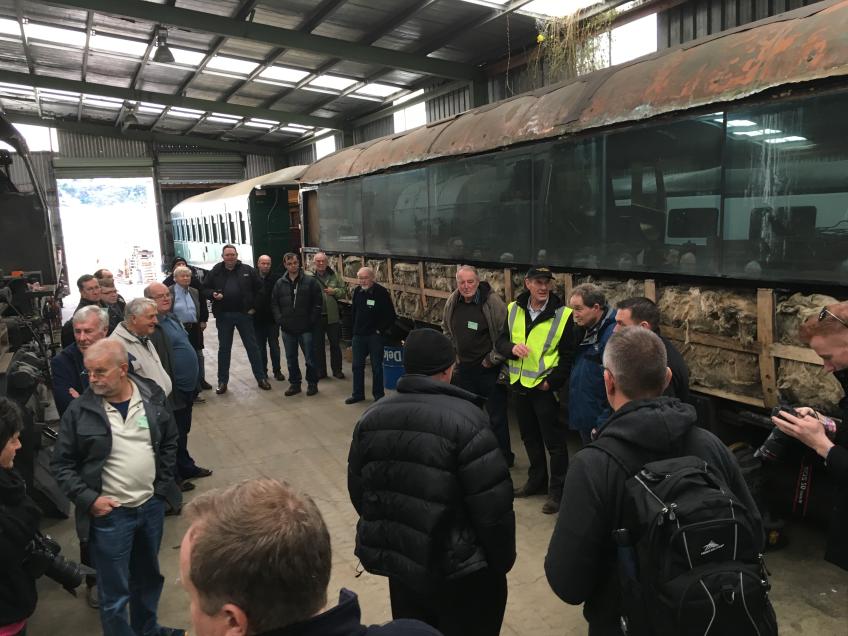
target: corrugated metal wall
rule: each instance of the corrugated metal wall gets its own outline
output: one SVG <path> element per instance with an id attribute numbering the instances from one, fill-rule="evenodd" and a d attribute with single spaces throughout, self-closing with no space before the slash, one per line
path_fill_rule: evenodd
<path id="1" fill-rule="evenodd" d="M 364 125 L 364 126 L 354 129 L 354 144 L 362 143 L 370 140 L 389 135 L 394 133 L 394 118 L 391 114 L 387 116 Z"/>
<path id="2" fill-rule="evenodd" d="M 248 154 L 245 158 L 244 177 L 248 179 L 254 178 L 277 170 L 275 161 L 272 156 Z"/>
<path id="3" fill-rule="evenodd" d="M 201 155 L 194 155 L 177 162 L 170 161 L 166 162 L 161 161 L 158 166 L 158 178 L 161 185 L 192 184 L 201 184 L 205 183 L 214 184 L 235 183 L 245 179 L 245 167 L 240 155 L 229 156 L 226 161 L 222 161 L 223 157 L 215 157 L 215 161 L 204 160 Z"/>
<path id="4" fill-rule="evenodd" d="M 658 46 L 660 50 L 674 46 L 787 11 L 813 3 L 800 0 L 699 0 L 687 2 L 657 15 Z"/>
<path id="5" fill-rule="evenodd" d="M 426 101 L 427 122 L 429 123 L 454 116 L 467 110 L 471 107 L 471 95 L 469 85 L 455 91 Z"/>
<path id="6" fill-rule="evenodd" d="M 110 137 L 101 137 L 75 133 L 57 129 L 59 148 L 58 156 L 69 158 L 94 158 L 109 157 L 132 158 L 143 158 L 152 156 L 147 142 L 135 140 Z"/>
<path id="7" fill-rule="evenodd" d="M 286 165 L 290 166 L 301 165 L 307 165 L 313 163 L 315 160 L 315 155 L 314 144 L 309 145 L 286 155 Z"/>

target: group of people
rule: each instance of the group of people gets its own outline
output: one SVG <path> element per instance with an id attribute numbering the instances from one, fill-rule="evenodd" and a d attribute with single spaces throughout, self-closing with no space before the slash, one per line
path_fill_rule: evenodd
<path id="1" fill-rule="evenodd" d="M 201 495 L 185 507 L 190 524 L 180 549 L 181 582 L 190 597 L 193 632 L 201 636 L 229 633 L 281 636 L 285 634 L 496 636 L 501 630 L 508 594 L 507 575 L 516 560 L 514 497 L 547 494 L 542 512 L 559 513 L 544 564 L 551 589 L 567 603 L 583 605 L 591 636 L 621 634 L 627 610 L 620 582 L 621 552 L 613 533 L 620 525 L 632 468 L 670 457 L 692 456 L 710 467 L 744 510 L 752 511 L 757 549 L 762 549 L 762 530 L 754 502 L 730 452 L 715 436 L 698 426 L 694 408 L 680 399 L 689 391 L 685 363 L 669 341 L 659 336 L 657 306 L 645 298 L 628 299 L 611 308 L 598 287 L 584 284 L 571 290 L 567 305 L 553 292 L 553 272 L 541 265 L 526 272 L 524 293 L 507 305 L 470 266 L 457 271 L 457 289 L 446 302 L 444 332 L 415 328 L 404 341 L 404 375 L 388 400 L 374 377 L 374 404 L 363 413 L 353 431 L 348 461 L 348 491 L 358 517 L 355 552 L 365 570 L 388 578 L 393 621 L 379 627 L 362 627 L 356 594 L 343 588 L 337 605 L 325 611 L 331 559 L 329 533 L 312 498 L 281 481 L 260 478 Z M 267 381 L 255 336 L 261 297 L 269 297 L 270 316 L 282 330 L 289 366 L 289 396 L 300 390 L 297 348 L 307 358 L 307 395 L 319 381 L 314 334 L 333 332 L 325 299 L 346 293 L 341 280 L 317 254 L 314 275 L 304 274 L 295 255 L 285 255 L 286 275 L 270 281 L 270 258 L 260 257 L 256 273 L 228 246 L 222 264 L 194 288 L 191 269 L 175 266 L 171 288 L 155 282 L 127 304 L 117 326 L 92 292 L 70 321 L 74 340 L 53 361 L 55 398 L 63 414 L 50 468 L 74 505 L 84 561 L 96 568 L 96 595 L 104 635 L 184 635 L 184 629 L 160 626 L 156 611 L 164 582 L 157 563 L 166 510 L 180 511 L 189 480 L 212 473 L 194 462 L 187 448 L 194 399 L 199 390 L 198 340 L 189 336 L 194 326 L 201 335 L 200 307 L 210 298 L 220 333 L 240 329 L 260 387 Z M 21 428 L 20 412 L 8 401 L 0 401 L 0 498 L 8 514 L 1 519 L 0 548 L 10 576 L 27 579 L 27 585 L 0 579 L 0 634 L 21 634 L 36 602 L 26 555 L 27 537 L 37 530 L 38 514 L 12 470 Z M 381 372 L 382 338 L 395 319 L 390 295 L 364 267 L 353 295 L 354 390 L 349 402 L 364 400 L 364 358 L 371 354 L 375 377 Z M 848 488 L 848 429 L 828 437 L 819 413 L 803 407 L 775 418 L 775 425 L 817 451 L 844 491 Z M 848 303 L 839 303 L 804 323 L 802 336 L 842 381 L 848 367 Z M 512 393 L 529 464 L 527 482 L 514 490 L 508 467 L 513 463 L 506 416 L 507 394 Z M 838 501 L 826 558 L 848 569 L 845 496 Z M 754 621 L 757 633 L 769 633 L 775 617 L 767 601 Z M 569 460 L 566 428 L 579 432 L 584 447 Z M 219 354 L 219 394 L 228 385 Z"/>

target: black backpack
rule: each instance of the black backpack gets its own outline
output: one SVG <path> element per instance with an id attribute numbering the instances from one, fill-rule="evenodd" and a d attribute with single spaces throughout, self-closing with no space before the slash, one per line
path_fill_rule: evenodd
<path id="1" fill-rule="evenodd" d="M 777 634 L 776 618 L 768 596 L 769 585 L 760 549 L 761 543 L 754 514 L 730 490 L 719 472 L 701 458 L 689 456 L 652 461 L 637 468 L 627 465 L 605 443 L 596 441 L 592 446 L 607 453 L 631 476 L 625 483 L 619 526 L 612 534 L 616 544 L 622 599 L 622 633 L 632 636 L 681 636 L 698 635 L 769 636 Z"/>

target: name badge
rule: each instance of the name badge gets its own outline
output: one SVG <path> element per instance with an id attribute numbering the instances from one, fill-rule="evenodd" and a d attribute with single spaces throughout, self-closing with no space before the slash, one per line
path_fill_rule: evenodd
<path id="1" fill-rule="evenodd" d="M 367 306 L 372 307 L 376 306 L 375 305 L 375 300 L 371 299 L 368 299 L 366 302 Z"/>
<path id="2" fill-rule="evenodd" d="M 468 321 L 467 323 L 467 327 L 472 330 L 478 330 L 478 323 L 473 321 Z"/>
<path id="3" fill-rule="evenodd" d="M 147 417 L 144 415 L 142 415 L 137 418 L 137 424 L 139 428 L 145 429 L 149 429 L 149 423 Z"/>

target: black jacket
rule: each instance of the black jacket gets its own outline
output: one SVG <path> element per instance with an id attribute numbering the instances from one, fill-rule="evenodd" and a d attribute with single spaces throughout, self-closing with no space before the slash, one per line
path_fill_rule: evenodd
<path id="1" fill-rule="evenodd" d="M 88 378 L 83 363 L 83 355 L 75 342 L 61 350 L 51 361 L 51 368 L 54 400 L 60 417 L 64 414 L 74 398 L 70 395 L 69 391 L 72 387 L 81 395 L 89 387 Z"/>
<path id="2" fill-rule="evenodd" d="M 672 380 L 664 392 L 664 395 L 668 397 L 676 397 L 684 402 L 689 400 L 689 372 L 685 360 L 675 346 L 667 338 L 660 336 L 665 346 L 667 355 L 667 365 L 672 372 Z"/>
<path id="3" fill-rule="evenodd" d="M 835 445 L 829 452 L 825 462 L 828 473 L 833 479 L 837 487 L 834 508 L 829 529 L 825 555 L 826 560 L 848 571 L 848 370 L 843 370 L 834 375 L 841 384 L 847 395 L 838 403 L 843 412 L 843 419 L 835 440 Z"/>
<path id="4" fill-rule="evenodd" d="M 584 603 L 584 615 L 590 624 L 593 636 L 619 635 L 620 598 L 612 532 L 618 526 L 625 481 L 630 476 L 605 452 L 589 444 L 573 458 L 566 477 L 561 508 L 545 559 L 545 570 L 550 587 L 565 602 L 576 605 Z M 757 508 L 734 459 L 723 443 L 711 433 L 696 426 L 697 417 L 693 407 L 673 398 L 630 401 L 613 414 L 600 430 L 599 439 L 608 439 L 610 446 L 629 465 L 638 465 L 663 458 L 691 455 L 704 459 L 719 472 L 738 499 L 758 518 Z"/>
<path id="5" fill-rule="evenodd" d="M 89 387 L 79 398 L 73 401 L 62 417 L 58 436 L 51 459 L 51 471 L 64 493 L 75 505 L 78 536 L 88 537 L 90 505 L 100 496 L 102 484 L 101 477 L 103 466 L 111 451 L 112 438 L 110 425 L 100 397 L 96 396 Z M 172 414 L 166 406 L 164 392 L 155 382 L 130 373 L 130 378 L 137 386 L 144 405 L 156 461 L 155 494 L 163 497 L 176 509 L 180 508 L 181 500 L 180 490 L 174 485 L 177 443 L 177 428 Z"/>
<path id="6" fill-rule="evenodd" d="M 419 375 L 405 375 L 399 380 L 395 396 L 380 400 L 363 414 L 354 431 L 348 462 L 348 486 L 351 500 L 360 516 L 357 526 L 356 553 L 367 571 L 399 580 L 414 589 L 427 590 L 446 579 L 457 579 L 487 567 L 495 573 L 507 573 L 515 561 L 515 526 L 512 485 L 508 469 L 477 396 L 460 388 Z"/>
<path id="7" fill-rule="evenodd" d="M 0 468 L 0 565 L 0 626 L 7 626 L 19 622 L 31 616 L 35 609 L 37 598 L 35 578 L 28 570 L 24 562 L 27 554 L 26 547 L 39 529 L 40 510 L 35 503 L 26 493 L 25 483 L 22 477 L 14 470 Z"/>
<path id="8" fill-rule="evenodd" d="M 263 632 L 256 636 L 441 636 L 440 632 L 426 624 L 415 620 L 403 619 L 391 621 L 383 625 L 365 626 L 361 624 L 361 612 L 356 594 L 349 590 L 342 588 L 339 595 L 339 604 L 305 621 L 279 629 Z"/>
<path id="9" fill-rule="evenodd" d="M 545 378 L 552 391 L 557 391 L 568 381 L 577 347 L 576 330 L 572 315 L 569 315 L 561 338 L 558 345 L 559 359 L 557 366 Z M 530 291 L 525 291 L 519 295 L 515 302 L 526 312 L 525 326 L 527 335 L 538 325 L 553 318 L 557 309 L 563 305 L 562 300 L 555 294 L 551 292 L 547 305 L 540 315 L 533 321 L 529 320 L 529 314 L 526 309 L 530 299 Z M 512 352 L 513 345 L 507 317 L 497 341 L 496 350 L 508 360 L 518 359 Z"/>
<path id="10" fill-rule="evenodd" d="M 254 269 L 238 260 L 233 271 L 238 277 L 240 293 L 241 312 L 246 312 L 255 309 L 256 298 L 261 291 L 262 284 Z M 213 292 L 225 289 L 226 275 L 232 275 L 226 269 L 223 261 L 216 264 L 203 280 L 202 287 L 204 297 L 212 301 L 212 313 L 217 316 L 220 311 L 222 302 L 212 299 Z"/>
<path id="11" fill-rule="evenodd" d="M 351 305 L 352 313 L 353 335 L 366 336 L 377 334 L 385 335 L 394 324 L 397 318 L 390 293 L 386 288 L 376 282 L 366 290 L 360 287 L 356 287 L 353 292 Z"/>
<path id="12" fill-rule="evenodd" d="M 274 286 L 271 299 L 271 309 L 275 322 L 282 327 L 283 332 L 291 334 L 300 334 L 312 331 L 320 323 L 323 304 L 323 291 L 321 285 L 314 277 L 305 275 L 301 269 L 293 282 L 286 273 L 281 276 Z"/>
<path id="13" fill-rule="evenodd" d="M 280 274 L 274 272 L 270 272 L 264 278 L 257 272 L 262 284 L 262 287 L 255 304 L 256 312 L 253 319 L 257 323 L 263 323 L 272 324 L 275 322 L 273 313 L 271 307 L 273 290 L 276 283 L 280 278 Z"/>

